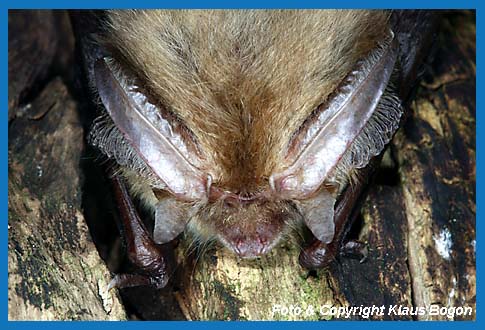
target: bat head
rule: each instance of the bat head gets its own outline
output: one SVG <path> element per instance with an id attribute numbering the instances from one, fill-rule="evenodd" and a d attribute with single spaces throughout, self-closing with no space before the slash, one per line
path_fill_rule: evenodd
<path id="1" fill-rule="evenodd" d="M 169 241 L 187 227 L 200 236 L 216 238 L 240 256 L 251 257 L 267 253 L 297 223 L 305 223 L 317 238 L 325 242 L 332 241 L 334 230 L 333 218 L 335 201 L 345 185 L 353 168 L 365 166 L 371 157 L 379 153 L 395 131 L 400 115 L 400 108 L 388 85 L 396 60 L 395 42 L 387 24 L 388 15 L 382 11 L 342 10 L 281 11 L 251 10 L 225 11 L 209 10 L 165 11 L 112 11 L 107 13 L 102 33 L 97 36 L 97 44 L 106 50 L 108 55 L 95 60 L 93 79 L 106 112 L 94 123 L 90 140 L 124 169 L 132 188 L 155 212 L 155 241 Z M 169 192 L 161 197 L 155 191 Z"/>

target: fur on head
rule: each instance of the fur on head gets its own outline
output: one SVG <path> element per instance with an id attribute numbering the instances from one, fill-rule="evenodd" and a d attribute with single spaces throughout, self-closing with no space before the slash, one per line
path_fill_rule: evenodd
<path id="1" fill-rule="evenodd" d="M 315 10 L 285 10 L 281 11 L 263 10 L 215 10 L 133 11 L 129 10 L 108 12 L 109 49 L 115 50 L 115 56 L 135 73 L 158 102 L 180 118 L 197 138 L 208 159 L 206 165 L 216 184 L 224 189 L 250 192 L 263 184 L 283 155 L 290 136 L 317 106 L 322 103 L 358 60 L 365 56 L 383 37 L 386 30 L 387 15 L 381 11 Z"/>

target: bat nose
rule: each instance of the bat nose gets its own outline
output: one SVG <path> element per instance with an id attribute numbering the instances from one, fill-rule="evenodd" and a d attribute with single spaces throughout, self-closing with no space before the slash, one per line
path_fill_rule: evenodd
<path id="1" fill-rule="evenodd" d="M 255 258 L 265 254 L 269 251 L 269 244 L 268 240 L 262 237 L 253 237 L 255 238 L 238 239 L 232 246 L 233 250 L 239 257 L 247 259 Z"/>
<path id="2" fill-rule="evenodd" d="M 240 205 L 240 201 L 238 200 L 235 207 L 226 206 L 224 217 L 217 219 L 219 223 L 218 230 L 218 239 L 223 245 L 241 258 L 254 258 L 268 253 L 274 247 L 275 247 L 282 237 L 289 214 L 283 206 L 266 201 L 261 201 L 255 202 L 252 199 L 247 205 Z"/>

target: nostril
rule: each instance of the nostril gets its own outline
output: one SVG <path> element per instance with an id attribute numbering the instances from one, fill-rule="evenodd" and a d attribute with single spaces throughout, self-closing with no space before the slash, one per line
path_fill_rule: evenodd
<path id="1" fill-rule="evenodd" d="M 251 238 L 239 239 L 232 244 L 232 248 L 235 253 L 242 258 L 253 258 L 258 257 L 266 253 L 268 249 L 269 245 L 267 240 L 257 237 L 253 237 Z"/>
<path id="2" fill-rule="evenodd" d="M 227 196 L 224 200 L 224 206 L 228 208 L 235 208 L 239 206 L 240 204 L 240 203 L 235 197 L 231 196 Z"/>
<path id="3" fill-rule="evenodd" d="M 229 208 L 234 208 L 235 206 L 233 202 L 226 200 L 224 200 L 224 207 Z"/>

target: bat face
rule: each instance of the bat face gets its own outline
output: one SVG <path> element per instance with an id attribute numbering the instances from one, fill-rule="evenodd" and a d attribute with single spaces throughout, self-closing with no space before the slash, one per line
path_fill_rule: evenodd
<path id="1" fill-rule="evenodd" d="M 365 167 L 371 158 L 380 153 L 397 128 L 402 111 L 392 87 L 392 78 L 397 56 L 397 47 L 385 13 L 378 11 L 115 11 L 107 13 L 102 32 L 95 38 L 104 55 L 93 59 L 93 84 L 106 111 L 95 121 L 90 136 L 91 143 L 117 162 L 134 195 L 138 196 L 155 214 L 154 240 L 158 243 L 168 242 L 185 230 L 202 240 L 216 239 L 242 257 L 254 257 L 266 253 L 295 228 L 305 224 L 318 240 L 329 244 L 334 238 L 334 214 L 336 202 L 356 169 Z"/>

